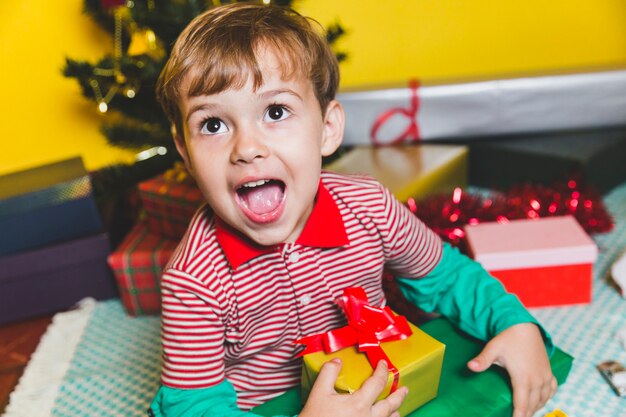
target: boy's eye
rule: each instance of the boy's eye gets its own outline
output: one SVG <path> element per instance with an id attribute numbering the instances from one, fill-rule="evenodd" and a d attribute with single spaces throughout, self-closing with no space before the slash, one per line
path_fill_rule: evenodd
<path id="1" fill-rule="evenodd" d="M 272 105 L 267 109 L 266 116 L 266 121 L 278 121 L 284 119 L 289 116 L 289 112 L 284 106 L 278 105 Z"/>
<path id="2" fill-rule="evenodd" d="M 224 133 L 228 131 L 227 126 L 220 119 L 216 118 L 209 118 L 202 122 L 201 127 L 201 133 L 206 134 L 212 135 L 213 134 Z"/>

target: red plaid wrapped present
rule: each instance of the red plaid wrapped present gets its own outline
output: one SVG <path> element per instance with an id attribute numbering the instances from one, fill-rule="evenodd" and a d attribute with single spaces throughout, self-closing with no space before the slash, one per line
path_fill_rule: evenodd
<path id="1" fill-rule="evenodd" d="M 178 241 L 165 238 L 159 235 L 150 233 L 145 221 L 135 225 L 113 253 L 108 258 L 108 262 L 115 275 L 122 302 L 129 315 L 153 314 L 160 312 L 160 276 L 163 269 L 176 248 Z"/>
<path id="2" fill-rule="evenodd" d="M 197 209 L 205 200 L 193 180 L 180 163 L 173 168 L 154 178 L 140 183 L 138 187 L 139 195 L 146 214 L 146 222 L 151 233 L 158 234 L 171 239 L 180 239 L 186 230 L 189 222 Z"/>

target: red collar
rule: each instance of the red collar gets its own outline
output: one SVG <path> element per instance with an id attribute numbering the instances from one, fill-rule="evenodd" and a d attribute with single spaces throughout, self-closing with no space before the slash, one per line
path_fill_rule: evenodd
<path id="1" fill-rule="evenodd" d="M 295 242 L 300 245 L 325 248 L 344 246 L 349 243 L 342 217 L 336 204 L 331 195 L 320 180 L 315 204 L 301 234 Z M 255 243 L 216 217 L 216 237 L 232 268 L 236 269 L 244 263 L 258 256 L 272 252 L 276 250 L 276 246 L 262 246 Z"/>

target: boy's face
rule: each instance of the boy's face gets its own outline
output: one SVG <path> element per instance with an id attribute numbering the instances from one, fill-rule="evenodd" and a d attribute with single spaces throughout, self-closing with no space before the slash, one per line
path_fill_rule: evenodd
<path id="1" fill-rule="evenodd" d="M 336 101 L 331 102 L 323 117 L 310 80 L 297 74 L 287 80 L 283 80 L 279 57 L 269 49 L 260 50 L 258 58 L 264 82 L 255 92 L 250 76 L 242 89 L 229 89 L 217 94 L 188 97 L 184 94 L 180 105 L 184 129 L 183 136 L 176 135 L 176 146 L 208 202 L 217 216 L 258 244 L 269 245 L 295 241 L 300 234 L 311 212 L 319 183 L 322 156 L 331 155 L 341 143 L 344 120 L 343 110 Z"/>

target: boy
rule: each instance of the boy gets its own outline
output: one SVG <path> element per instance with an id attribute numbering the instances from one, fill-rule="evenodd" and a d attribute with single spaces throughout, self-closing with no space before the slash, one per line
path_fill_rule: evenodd
<path id="1" fill-rule="evenodd" d="M 373 306 L 385 303 L 381 282 L 383 267 L 395 272 L 407 297 L 428 311 L 437 310 L 474 335 L 492 339 L 481 353 L 467 365 L 478 373 L 493 364 L 504 366 L 511 374 L 516 417 L 531 416 L 556 390 L 546 351 L 552 349 L 549 339 L 523 307 L 478 265 L 445 244 L 378 183 L 368 178 L 321 172 L 321 158 L 334 152 L 341 143 L 344 123 L 343 109 L 334 98 L 339 79 L 337 61 L 315 26 L 297 13 L 273 6 L 234 4 L 213 9 L 199 16 L 181 33 L 157 86 L 158 97 L 174 127 L 175 144 L 208 203 L 196 215 L 162 277 L 162 335 L 164 360 L 161 387 L 150 409 L 154 416 L 237 416 L 299 384 L 301 362 L 296 356 L 302 348 L 293 341 L 344 325 L 344 316 L 333 302 L 347 287 L 362 286 Z M 353 395 L 339 395 L 332 389 L 341 364 L 332 360 L 323 367 L 300 416 L 394 416 L 408 390 L 401 388 L 382 401 L 375 402 L 388 376 L 385 362 L 381 360 L 371 378 Z"/>

